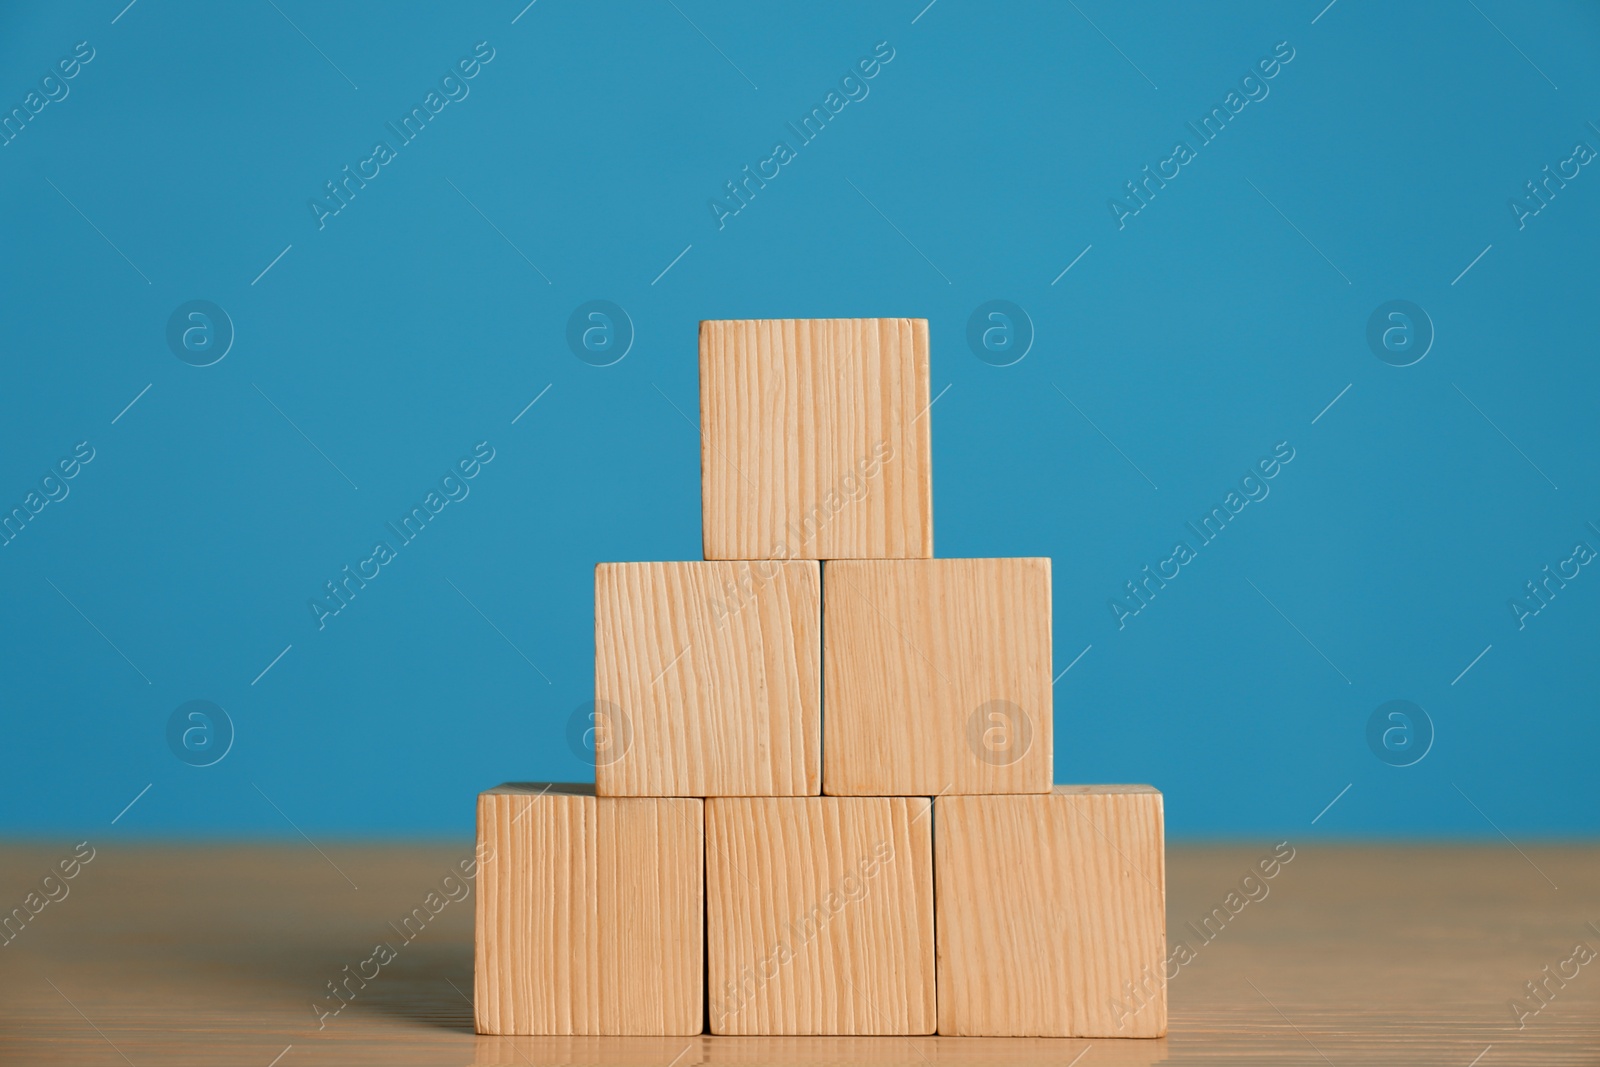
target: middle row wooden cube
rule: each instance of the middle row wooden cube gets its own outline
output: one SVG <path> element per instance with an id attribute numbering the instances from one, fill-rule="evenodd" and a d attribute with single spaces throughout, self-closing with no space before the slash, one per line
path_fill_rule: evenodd
<path id="1" fill-rule="evenodd" d="M 595 585 L 596 714 L 608 716 L 611 743 L 596 761 L 597 793 L 610 796 L 938 795 L 1049 792 L 1053 775 L 1050 560 L 1042 558 L 728 562 L 704 561 L 599 564 Z"/>

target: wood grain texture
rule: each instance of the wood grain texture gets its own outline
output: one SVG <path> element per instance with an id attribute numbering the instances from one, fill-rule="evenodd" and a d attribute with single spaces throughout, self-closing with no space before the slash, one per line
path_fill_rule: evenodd
<path id="1" fill-rule="evenodd" d="M 684 1035 L 701 1033 L 704 1026 L 704 818 L 702 801 L 689 799 L 598 798 L 598 968 L 600 983 L 600 1034 Z"/>
<path id="2" fill-rule="evenodd" d="M 717 1034 L 861 1035 L 931 1033 L 935 1025 L 932 852 L 929 801 L 924 798 L 817 798 L 720 798 L 706 800 L 707 943 L 711 1031 Z"/>
<path id="3" fill-rule="evenodd" d="M 1354 846 L 1311 837 L 1310 820 L 1343 782 L 1301 803 L 1292 859 L 1209 944 L 1191 931 L 1273 853 L 1276 836 L 1243 846 L 1168 846 L 1169 937 L 1196 952 L 1169 983 L 1170 1033 L 1157 1040 L 917 1037 L 498 1037 L 473 1034 L 473 900 L 452 900 L 409 943 L 389 929 L 453 873 L 476 893 L 472 839 L 367 843 L 317 836 L 317 849 L 300 840 L 166 844 L 120 838 L 140 807 L 91 841 L 98 854 L 68 885 L 71 895 L 47 906 L 0 949 L 0 1062 L 7 1066 L 265 1067 L 282 1054 L 276 1067 L 435 1067 L 439 1064 L 790 1067 L 871 1062 L 892 1067 L 1067 1067 L 1114 1067 L 1238 1063 L 1355 1067 L 1465 1067 L 1486 1051 L 1477 1065 L 1594 1065 L 1600 1041 L 1600 975 L 1591 962 L 1520 1030 L 1507 1003 L 1570 955 L 1578 940 L 1600 949 L 1594 902 L 1600 899 L 1600 849 L 1594 845 L 1406 843 Z M 80 838 L 0 843 L 0 910 L 18 906 Z M 391 940 L 399 956 L 320 1027 L 315 1005 L 326 1005 L 327 983 L 368 957 L 376 940 Z"/>
<path id="4" fill-rule="evenodd" d="M 599 912 L 597 896 L 596 811 L 592 788 L 579 785 L 508 784 L 481 793 L 478 799 L 479 887 L 475 933 L 474 1002 L 478 1032 L 490 1034 L 586 1034 L 599 1032 L 599 992 L 594 949 Z"/>
<path id="5" fill-rule="evenodd" d="M 823 653 L 826 718 L 824 733 L 823 791 L 833 795 L 929 795 L 1049 792 L 1053 774 L 1050 560 L 1045 558 L 830 561 L 824 565 Z"/>
<path id="6" fill-rule="evenodd" d="M 482 1041 L 472 1062 L 477 1067 L 544 1067 L 548 1065 L 593 1065 L 597 1067 L 1148 1067 L 1167 1062 L 1164 1044 L 1150 1041 L 1096 1041 L 1042 1038 L 977 1039 L 936 1037 L 836 1036 L 749 1037 L 708 1035 L 696 1038 L 574 1038 L 496 1039 Z"/>
<path id="7" fill-rule="evenodd" d="M 565 1035 L 694 1034 L 703 1030 L 703 808 L 696 799 L 597 798 L 587 785 L 515 783 L 479 794 L 479 887 L 475 932 L 474 1002 L 476 1030 L 486 1035 Z"/>
<path id="8" fill-rule="evenodd" d="M 820 565 L 810 562 L 693 562 L 601 563 L 595 571 L 595 689 L 598 709 L 613 717 L 611 750 L 595 752 L 597 793 L 603 796 L 815 795 L 820 792 L 821 700 Z"/>
<path id="9" fill-rule="evenodd" d="M 945 796 L 935 801 L 939 1032 L 952 1036 L 1158 1037 L 1167 1033 L 1165 900 L 1162 795 L 1148 786 L 1058 786 L 1045 796 Z"/>
<path id="10" fill-rule="evenodd" d="M 788 319 L 701 322 L 700 377 L 704 556 L 709 559 L 929 558 L 932 554 L 931 467 L 927 322 L 919 319 Z"/>

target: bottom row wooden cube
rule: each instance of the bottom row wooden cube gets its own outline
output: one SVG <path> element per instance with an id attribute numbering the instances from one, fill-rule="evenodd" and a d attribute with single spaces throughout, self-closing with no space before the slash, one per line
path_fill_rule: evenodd
<path id="1" fill-rule="evenodd" d="M 702 1033 L 704 1016 L 703 810 L 699 799 L 595 798 L 592 785 L 507 784 L 479 795 L 474 1017 L 478 1033 L 504 1035 L 682 1035 Z"/>
<path id="2" fill-rule="evenodd" d="M 1046 796 L 942 796 L 936 803 L 936 873 L 939 1033 L 964 1036 L 1157 1037 L 1166 1034 L 1166 954 L 1162 794 L 1148 786 L 1057 786 Z"/>
<path id="3" fill-rule="evenodd" d="M 511 785 L 479 796 L 480 859 L 475 1002 L 479 1033 L 524 1035 L 699 1034 L 707 1015 L 714 1035 L 900 1035 L 1154 1037 L 1166 1033 L 1163 824 L 1161 794 L 1147 786 L 1060 786 L 1042 795 L 895 797 L 596 798 L 590 786 Z"/>
<path id="4" fill-rule="evenodd" d="M 804 798 L 716 798 L 706 800 L 707 940 L 711 1033 L 751 1035 L 917 1035 L 934 1033 L 936 1022 L 932 821 L 928 798 L 808 797 Z"/>

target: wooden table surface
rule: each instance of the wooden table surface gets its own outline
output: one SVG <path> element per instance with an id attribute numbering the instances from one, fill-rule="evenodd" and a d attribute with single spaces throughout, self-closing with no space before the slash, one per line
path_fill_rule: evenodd
<path id="1" fill-rule="evenodd" d="M 472 1034 L 472 899 L 448 903 L 408 942 L 390 926 L 425 900 L 471 845 L 354 845 L 156 846 L 91 842 L 95 857 L 0 950 L 0 1064 L 176 1064 L 299 1067 L 311 1064 L 745 1064 L 1136 1064 L 1217 1062 L 1471 1065 L 1600 1063 L 1600 963 L 1568 963 L 1578 943 L 1600 952 L 1600 848 L 1407 846 L 1343 847 L 1310 842 L 1207 943 L 1188 928 L 1218 907 L 1273 845 L 1169 849 L 1168 938 L 1186 938 L 1194 954 L 1170 984 L 1170 1035 L 1162 1040 L 988 1040 L 961 1038 L 748 1038 L 578 1039 L 484 1038 Z M 0 910 L 19 906 L 59 860 L 72 856 L 72 843 L 0 847 Z M 368 958 L 379 941 L 395 943 L 399 953 L 337 1014 L 317 1020 L 329 983 Z M 1526 983 L 1563 970 L 1572 975 L 1543 1006 L 1529 998 Z M 1511 1005 L 1515 997 L 1527 1005 L 1521 1028 Z"/>

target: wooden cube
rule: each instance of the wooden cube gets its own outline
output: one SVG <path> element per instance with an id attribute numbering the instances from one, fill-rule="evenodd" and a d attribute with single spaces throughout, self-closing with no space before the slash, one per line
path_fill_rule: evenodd
<path id="1" fill-rule="evenodd" d="M 791 319 L 701 322 L 700 334 L 703 527 L 704 556 L 708 559 L 924 558 L 932 556 L 931 472 L 928 331 L 926 319 Z"/>
<path id="2" fill-rule="evenodd" d="M 1045 796 L 947 796 L 935 800 L 939 1033 L 960 1036 L 1156 1037 L 1166 1034 L 1166 947 L 1162 795 L 1147 785 L 1057 787 Z"/>
<path id="3" fill-rule="evenodd" d="M 824 733 L 823 790 L 831 795 L 927 795 L 1049 792 L 1053 777 L 1050 560 L 1045 558 L 828 561 L 824 572 L 823 653 L 827 717 Z"/>
<path id="4" fill-rule="evenodd" d="M 813 561 L 602 563 L 595 570 L 596 705 L 613 718 L 610 749 L 596 757 L 597 794 L 605 796 L 817 795 L 820 791 L 821 703 L 820 570 Z"/>
<path id="5" fill-rule="evenodd" d="M 477 1032 L 498 1035 L 647 1034 L 699 1034 L 703 1026 L 703 802 L 696 799 L 596 798 L 590 785 L 516 783 L 479 794 L 474 1006 Z"/>
<path id="6" fill-rule="evenodd" d="M 706 800 L 707 942 L 711 1031 L 715 1034 L 803 1035 L 930 1034 L 935 1026 L 933 895 L 930 804 L 926 798 L 719 798 Z"/>

